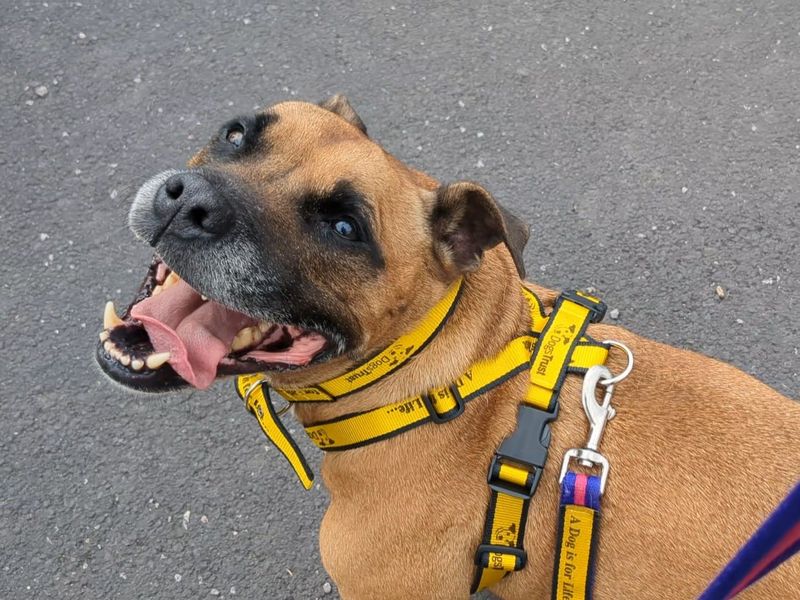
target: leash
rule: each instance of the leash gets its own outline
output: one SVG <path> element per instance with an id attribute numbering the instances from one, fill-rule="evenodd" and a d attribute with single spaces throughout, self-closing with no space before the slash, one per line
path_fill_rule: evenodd
<path id="1" fill-rule="evenodd" d="M 623 372 L 615 377 L 604 365 L 594 366 L 585 374 L 582 391 L 582 402 L 590 427 L 590 435 L 585 447 L 569 449 L 564 455 L 559 480 L 561 486 L 560 503 L 552 595 L 555 600 L 582 600 L 592 598 L 592 593 L 600 514 L 600 501 L 605 490 L 609 467 L 609 461 L 597 450 L 606 425 L 616 414 L 611 402 L 614 386 L 629 375 L 633 366 L 633 355 L 627 347 L 617 342 L 610 342 L 625 351 L 628 358 L 628 364 Z M 572 460 L 587 468 L 600 468 L 600 475 L 589 475 L 569 469 Z M 597 402 L 597 391 L 601 386 L 605 388 L 602 403 Z"/>
<path id="2" fill-rule="evenodd" d="M 729 600 L 800 551 L 800 483 L 797 483 L 786 497 L 718 575 L 698 600 Z"/>

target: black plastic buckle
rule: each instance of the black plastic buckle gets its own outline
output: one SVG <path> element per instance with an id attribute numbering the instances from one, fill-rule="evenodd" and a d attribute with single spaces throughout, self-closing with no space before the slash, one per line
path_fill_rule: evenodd
<path id="1" fill-rule="evenodd" d="M 516 556 L 516 561 L 514 570 L 519 571 L 525 567 L 527 560 L 527 554 L 524 549 L 511 546 L 496 545 L 488 544 L 481 544 L 476 551 L 475 564 L 482 568 L 489 568 L 489 559 L 488 555 L 491 553 L 496 553 Z"/>
<path id="2" fill-rule="evenodd" d="M 430 396 L 429 392 L 425 391 L 421 395 L 422 402 L 429 411 L 431 421 L 438 424 L 446 423 L 461 415 L 464 411 L 465 407 L 465 402 L 458 392 L 456 386 L 451 384 L 448 388 L 456 402 L 456 406 L 452 409 L 440 415 L 435 409 L 434 403 Z"/>
<path id="3" fill-rule="evenodd" d="M 528 500 L 535 494 L 547 458 L 551 435 L 550 423 L 558 417 L 558 404 L 556 403 L 552 412 L 525 405 L 520 406 L 517 427 L 513 434 L 504 440 L 496 452 L 489 469 L 488 484 L 492 490 Z M 532 475 L 523 487 L 503 480 L 499 478 L 500 466 L 506 462 L 514 463 L 526 467 Z"/>
<path id="4" fill-rule="evenodd" d="M 562 292 L 561 296 L 566 299 L 586 308 L 590 311 L 590 323 L 597 323 L 602 321 L 605 315 L 607 308 L 606 304 L 599 299 L 593 300 L 581 295 L 575 290 L 567 290 Z"/>

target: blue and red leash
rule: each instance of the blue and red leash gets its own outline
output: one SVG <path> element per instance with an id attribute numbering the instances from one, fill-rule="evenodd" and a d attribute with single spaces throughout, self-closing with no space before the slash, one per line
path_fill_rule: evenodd
<path id="1" fill-rule="evenodd" d="M 724 568 L 701 596 L 698 600 L 729 600 L 797 553 L 800 549 L 800 483 L 797 483 L 787 496 Z"/>

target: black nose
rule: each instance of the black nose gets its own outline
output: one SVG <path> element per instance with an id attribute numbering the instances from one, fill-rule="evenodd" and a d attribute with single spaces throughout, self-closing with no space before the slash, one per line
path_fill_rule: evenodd
<path id="1" fill-rule="evenodd" d="M 153 209 L 162 227 L 162 233 L 168 233 L 184 239 L 219 238 L 231 229 L 235 221 L 235 213 L 224 197 L 202 174 L 193 172 L 173 174 L 161 187 L 156 194 L 153 205 Z"/>

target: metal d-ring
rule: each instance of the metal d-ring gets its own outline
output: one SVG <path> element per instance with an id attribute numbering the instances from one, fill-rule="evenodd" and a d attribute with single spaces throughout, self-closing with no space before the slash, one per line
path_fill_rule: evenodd
<path id="1" fill-rule="evenodd" d="M 634 357 L 632 351 L 624 344 L 615 340 L 604 340 L 601 344 L 607 344 L 611 346 L 616 347 L 624 351 L 627 357 L 627 364 L 624 370 L 617 375 L 606 379 L 602 379 L 598 382 L 605 387 L 612 386 L 628 377 L 633 368 L 634 362 Z"/>
<path id="2" fill-rule="evenodd" d="M 249 386 L 243 398 L 244 403 L 247 408 L 248 404 L 249 398 L 258 386 L 265 387 L 265 395 L 268 402 L 272 403 L 272 397 L 266 379 L 260 379 Z M 291 407 L 291 403 L 286 400 L 286 405 L 275 412 L 277 416 L 281 416 L 288 412 Z"/>

